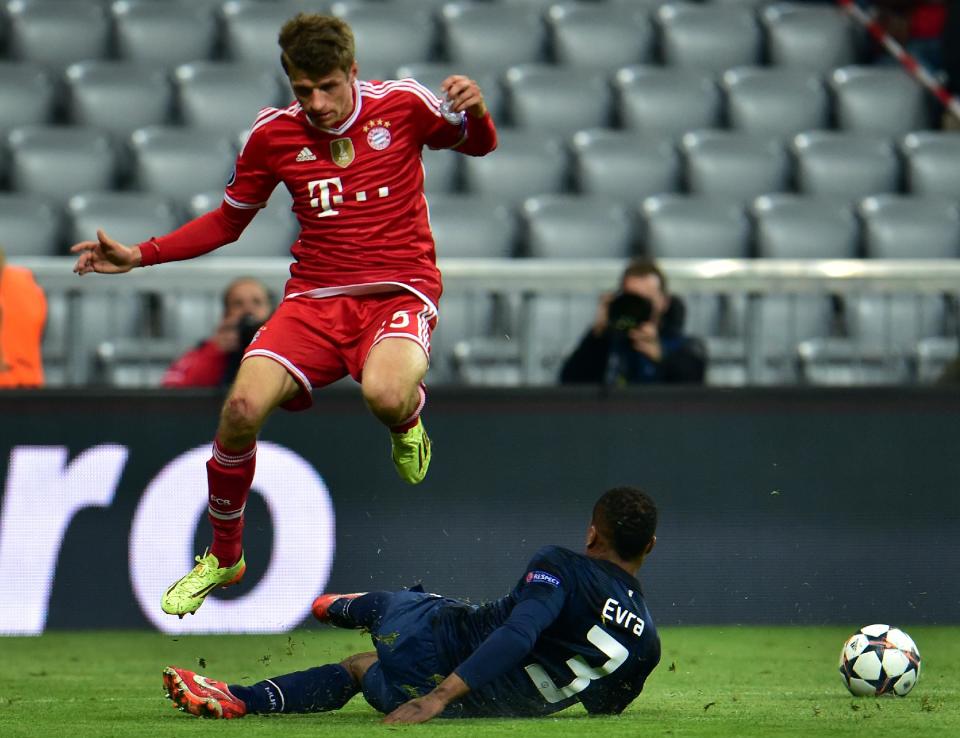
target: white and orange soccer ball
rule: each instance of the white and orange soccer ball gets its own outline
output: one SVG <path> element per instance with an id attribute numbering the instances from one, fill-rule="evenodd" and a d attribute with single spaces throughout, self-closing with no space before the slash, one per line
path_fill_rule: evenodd
<path id="1" fill-rule="evenodd" d="M 919 678 L 921 667 L 921 657 L 913 640 L 903 630 L 884 624 L 873 624 L 862 628 L 845 642 L 840 657 L 839 669 L 845 686 L 854 696 L 873 696 L 890 694 L 903 697 L 911 691 Z"/>

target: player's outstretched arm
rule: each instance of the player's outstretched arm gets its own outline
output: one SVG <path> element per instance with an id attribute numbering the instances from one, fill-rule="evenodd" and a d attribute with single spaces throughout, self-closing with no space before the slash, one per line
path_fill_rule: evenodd
<path id="1" fill-rule="evenodd" d="M 482 118 L 488 111 L 479 85 L 473 80 L 463 75 L 452 75 L 444 80 L 441 84 L 441 88 L 450 102 L 452 111 L 458 113 L 465 111 L 474 118 Z"/>
<path id="2" fill-rule="evenodd" d="M 141 253 L 138 246 L 128 247 L 109 237 L 101 230 L 97 230 L 97 241 L 83 241 L 72 246 L 70 252 L 79 255 L 73 271 L 80 276 L 92 272 L 108 274 L 118 274 L 127 272 L 141 264 Z"/>
<path id="3" fill-rule="evenodd" d="M 471 689 L 454 671 L 433 690 L 425 696 L 412 700 L 402 705 L 387 715 L 383 722 L 387 724 L 414 724 L 426 722 L 443 712 L 447 705 L 466 694 Z"/>

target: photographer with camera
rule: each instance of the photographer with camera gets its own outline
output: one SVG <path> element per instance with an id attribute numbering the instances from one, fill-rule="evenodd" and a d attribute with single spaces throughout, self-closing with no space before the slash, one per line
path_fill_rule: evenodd
<path id="1" fill-rule="evenodd" d="M 703 383 L 706 366 L 706 349 L 700 339 L 683 334 L 685 310 L 681 299 L 668 295 L 666 280 L 661 270 L 652 260 L 641 258 L 632 261 L 623 272 L 619 293 L 601 296 L 593 324 L 576 349 L 565 361 L 559 378 L 562 384 L 592 383 L 613 386 L 628 384 L 678 383 Z"/>
<path id="2" fill-rule="evenodd" d="M 176 360 L 166 371 L 162 379 L 163 387 L 225 387 L 231 384 L 238 370 L 244 350 L 273 310 L 273 301 L 267 287 L 257 279 L 250 277 L 240 277 L 229 284 L 223 293 L 223 317 L 212 336 Z"/>

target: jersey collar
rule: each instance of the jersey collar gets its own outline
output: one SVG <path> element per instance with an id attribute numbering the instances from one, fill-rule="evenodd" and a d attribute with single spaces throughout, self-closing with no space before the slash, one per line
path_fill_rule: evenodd
<path id="1" fill-rule="evenodd" d="M 315 125 L 310 119 L 308 115 L 304 112 L 304 117 L 308 124 L 320 131 L 331 134 L 338 135 L 343 133 L 351 127 L 359 117 L 362 106 L 362 98 L 359 85 L 359 80 L 355 79 L 353 85 L 354 109 L 350 116 L 339 126 L 335 128 L 328 128 Z"/>

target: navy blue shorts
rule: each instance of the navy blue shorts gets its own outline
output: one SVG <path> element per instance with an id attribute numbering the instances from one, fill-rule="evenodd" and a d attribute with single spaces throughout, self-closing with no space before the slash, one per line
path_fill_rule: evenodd
<path id="1" fill-rule="evenodd" d="M 438 609 L 447 604 L 460 604 L 456 601 L 429 593 L 403 591 L 393 593 L 380 624 L 371 634 L 379 659 L 369 668 L 362 681 L 362 692 L 368 703 L 378 711 L 388 713 L 405 702 L 428 693 L 448 675 L 441 672 L 436 650 L 432 624 Z"/>

